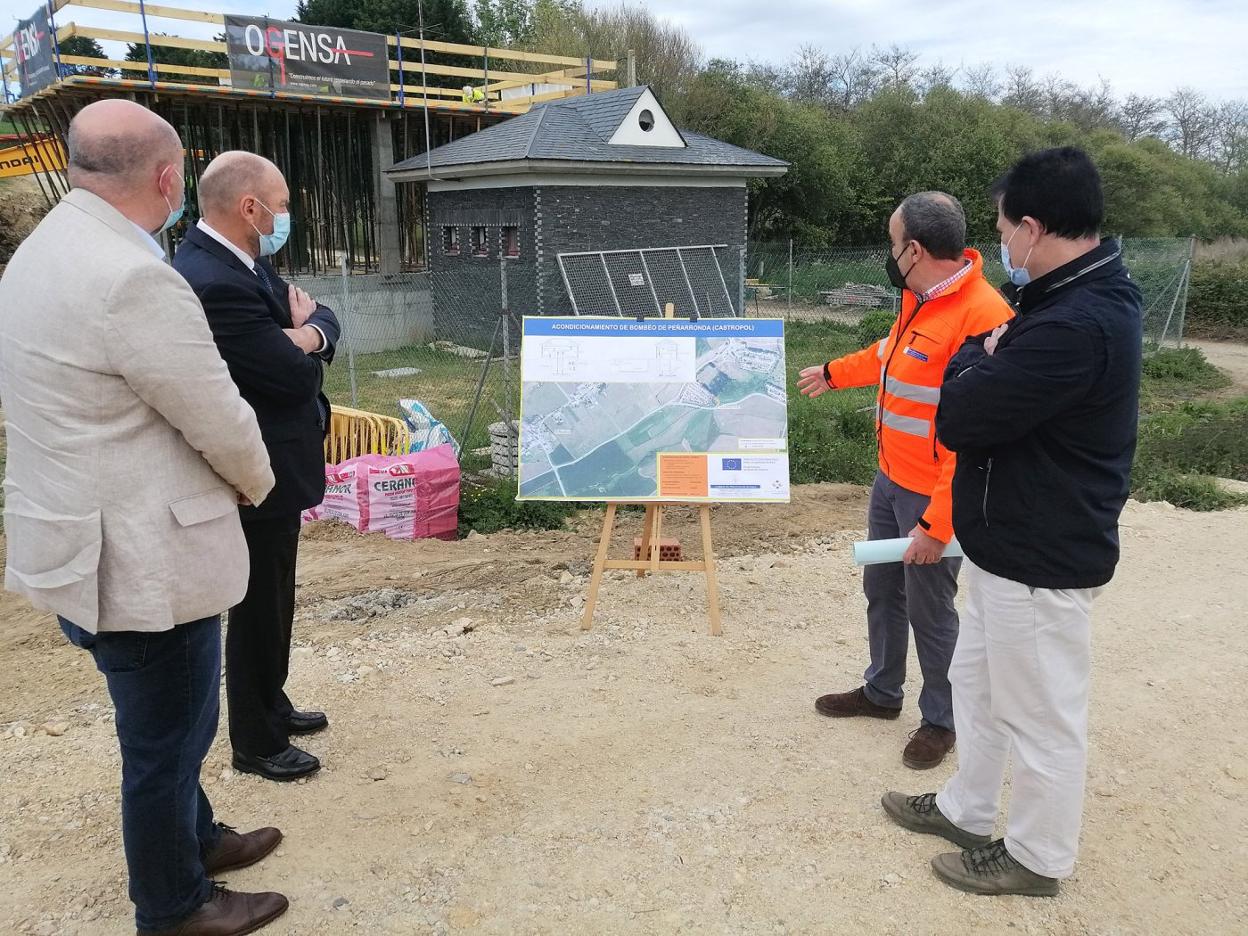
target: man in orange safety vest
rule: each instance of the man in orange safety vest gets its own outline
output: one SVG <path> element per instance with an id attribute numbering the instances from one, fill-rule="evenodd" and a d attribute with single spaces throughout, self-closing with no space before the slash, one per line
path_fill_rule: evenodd
<path id="1" fill-rule="evenodd" d="M 914 770 L 936 767 L 954 746 L 955 734 L 948 670 L 958 633 L 958 615 L 954 603 L 961 560 L 942 555 L 953 535 L 951 492 L 956 457 L 935 438 L 935 419 L 945 367 L 967 337 L 990 331 L 1013 316 L 1009 305 L 984 277 L 982 256 L 966 246 L 966 221 L 959 201 L 944 193 L 928 192 L 906 197 L 889 221 L 890 249 L 886 267 L 891 283 L 903 292 L 900 313 L 887 337 L 860 352 L 801 371 L 797 386 L 812 399 L 830 390 L 878 385 L 876 413 L 879 469 L 871 492 L 868 521 L 868 539 L 912 538 L 902 563 L 867 566 L 863 573 L 871 662 L 858 689 L 818 697 L 816 711 L 830 717 L 863 716 L 895 720 L 901 713 L 910 628 L 914 630 L 917 654 L 924 681 L 918 704 L 923 719 L 904 749 L 903 762 Z"/>

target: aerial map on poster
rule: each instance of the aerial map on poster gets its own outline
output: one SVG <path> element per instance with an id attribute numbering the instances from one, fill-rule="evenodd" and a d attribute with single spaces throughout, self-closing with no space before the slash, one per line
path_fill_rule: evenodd
<path id="1" fill-rule="evenodd" d="M 567 317 L 525 317 L 521 358 L 522 393 L 518 498 L 522 500 L 576 500 L 788 502 L 789 496 L 786 389 L 783 321 L 766 319 L 706 319 L 700 320 Z"/>

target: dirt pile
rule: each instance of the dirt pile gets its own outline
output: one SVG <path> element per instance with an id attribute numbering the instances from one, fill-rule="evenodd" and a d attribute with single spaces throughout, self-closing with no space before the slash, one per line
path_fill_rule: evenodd
<path id="1" fill-rule="evenodd" d="M 48 206 L 36 182 L 30 178 L 23 177 L 0 181 L 0 273 L 2 273 L 13 253 L 47 212 Z"/>

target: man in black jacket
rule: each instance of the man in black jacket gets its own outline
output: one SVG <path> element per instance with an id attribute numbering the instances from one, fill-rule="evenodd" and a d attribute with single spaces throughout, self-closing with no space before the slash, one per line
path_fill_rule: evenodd
<path id="1" fill-rule="evenodd" d="M 940 793 L 909 797 L 891 792 L 884 797 L 885 811 L 906 828 L 941 835 L 967 850 L 934 858 L 935 874 L 957 889 L 986 894 L 1056 895 L 1059 881 L 1073 873 L 1080 828 L 1086 767 L 1090 645 L 1089 611 L 1094 597 L 1112 577 L 1119 555 L 1118 520 L 1127 497 L 1136 439 L 1142 344 L 1142 298 L 1122 262 L 1119 244 L 1098 238 L 1104 210 L 1099 174 L 1084 152 L 1068 147 L 1026 156 L 998 184 L 999 230 L 1019 316 L 990 334 L 969 341 L 947 368 L 937 419 L 938 437 L 959 456 L 953 487 L 953 524 L 968 561 L 968 603 L 950 671 L 959 748 L 959 770 Z M 1013 753 L 1013 796 L 1004 839 L 992 839 L 1005 767 Z"/>
<path id="2" fill-rule="evenodd" d="M 321 765 L 316 757 L 290 744 L 290 735 L 316 732 L 329 724 L 323 713 L 295 710 L 283 688 L 288 674 L 294 606 L 295 571 L 301 511 L 322 502 L 325 482 L 323 444 L 330 411 L 322 391 L 323 367 L 331 362 L 340 331 L 334 313 L 277 276 L 267 258 L 281 248 L 289 232 L 288 188 L 278 168 L 266 159 L 246 152 L 226 152 L 212 161 L 199 180 L 199 197 L 203 218 L 188 233 L 173 263 L 199 297 L 219 351 L 243 397 L 255 410 L 277 483 L 263 507 L 240 507 L 250 558 L 250 578 L 246 598 L 229 612 L 226 646 L 226 683 L 234 768 L 275 780 L 291 780 L 314 773 Z"/>

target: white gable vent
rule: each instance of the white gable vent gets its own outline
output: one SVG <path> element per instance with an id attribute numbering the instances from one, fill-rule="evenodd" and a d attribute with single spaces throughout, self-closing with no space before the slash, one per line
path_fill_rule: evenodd
<path id="1" fill-rule="evenodd" d="M 668 117 L 651 91 L 646 88 L 608 142 L 613 145 L 683 148 L 687 146 L 675 126 Z"/>

